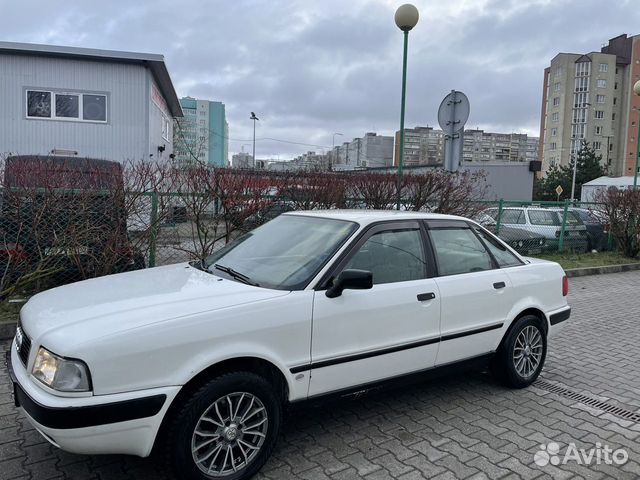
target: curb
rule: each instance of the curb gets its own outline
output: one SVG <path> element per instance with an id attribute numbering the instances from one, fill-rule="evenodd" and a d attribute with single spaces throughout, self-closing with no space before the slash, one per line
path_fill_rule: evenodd
<path id="1" fill-rule="evenodd" d="M 566 275 L 570 278 L 575 277 L 579 277 L 591 275 L 604 274 L 616 273 L 634 271 L 640 270 L 640 263 L 632 263 L 630 264 L 624 264 L 595 267 L 578 268 L 565 270 Z"/>

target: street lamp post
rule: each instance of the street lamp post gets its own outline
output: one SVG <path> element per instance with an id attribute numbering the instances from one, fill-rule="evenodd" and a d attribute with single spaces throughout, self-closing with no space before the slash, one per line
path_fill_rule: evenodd
<path id="1" fill-rule="evenodd" d="M 637 145 L 637 149 L 635 161 L 634 178 L 633 188 L 636 189 L 637 185 L 638 175 L 638 171 L 640 156 L 640 105 L 638 108 L 638 128 Z M 635 83 L 633 90 L 635 94 L 640 97 L 640 80 Z"/>
<path id="2" fill-rule="evenodd" d="M 395 13 L 395 22 L 398 27 L 403 33 L 404 40 L 403 57 L 402 85 L 401 104 L 400 129 L 399 161 L 398 166 L 397 191 L 397 203 L 396 208 L 400 211 L 404 152 L 404 129 L 405 107 L 406 85 L 407 56 L 408 42 L 408 37 L 409 31 L 413 29 L 419 20 L 419 13 L 416 7 L 410 4 L 404 4 L 397 9 Z"/>
<path id="3" fill-rule="evenodd" d="M 251 114 L 250 119 L 253 120 L 253 155 L 252 160 L 253 168 L 257 167 L 256 166 L 255 147 L 255 135 L 256 123 L 259 119 L 254 112 L 251 112 Z"/>

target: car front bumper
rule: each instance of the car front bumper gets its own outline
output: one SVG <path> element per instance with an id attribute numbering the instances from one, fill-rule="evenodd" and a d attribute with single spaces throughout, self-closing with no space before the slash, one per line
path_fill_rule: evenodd
<path id="1" fill-rule="evenodd" d="M 52 444 L 68 452 L 83 454 L 129 454 L 144 457 L 149 456 L 165 413 L 180 387 L 167 387 L 109 395 L 74 397 L 61 397 L 47 392 L 35 384 L 23 366 L 17 354 L 14 342 L 6 357 L 9 374 L 13 383 L 15 404 L 23 410 L 27 418 L 40 433 Z"/>

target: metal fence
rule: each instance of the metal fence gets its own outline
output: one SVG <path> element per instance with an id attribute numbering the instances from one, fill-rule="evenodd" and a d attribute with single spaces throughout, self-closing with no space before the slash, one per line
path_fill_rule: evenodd
<path id="1" fill-rule="evenodd" d="M 0 191 L 0 301 L 12 295 L 27 295 L 55 286 L 98 276 L 204 258 L 236 237 L 285 211 L 303 207 L 283 197 L 255 196 L 248 198 L 222 199 L 203 193 L 175 193 L 107 191 L 52 190 L 24 189 L 13 193 L 5 189 Z M 479 202 L 472 210 L 474 219 L 495 233 L 523 255 L 537 255 L 559 251 L 583 252 L 612 249 L 614 244 L 598 204 L 583 204 L 564 202 L 518 202 L 501 200 Z M 368 206 L 361 200 L 348 201 L 349 208 Z M 311 203 L 307 208 L 319 208 Z M 430 210 L 428 204 L 422 210 Z"/>
<path id="2" fill-rule="evenodd" d="M 608 222 L 601 204 L 589 202 L 531 202 L 498 200 L 482 202 L 484 208 L 473 218 L 488 228 L 522 254 L 533 255 L 556 252 L 585 252 L 611 250 L 616 246 L 608 227 Z"/>

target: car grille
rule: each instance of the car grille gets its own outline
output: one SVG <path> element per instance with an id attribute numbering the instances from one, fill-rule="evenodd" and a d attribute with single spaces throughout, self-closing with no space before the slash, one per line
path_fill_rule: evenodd
<path id="1" fill-rule="evenodd" d="M 29 356 L 31 347 L 31 340 L 24 332 L 24 331 L 19 323 L 16 329 L 16 342 L 17 352 L 20 359 L 26 368 Z"/>

